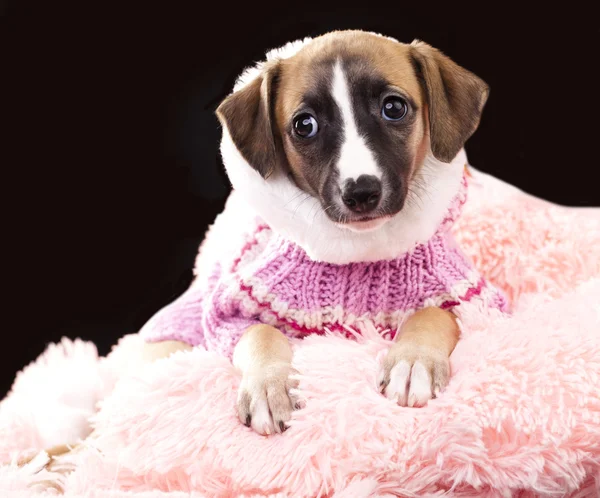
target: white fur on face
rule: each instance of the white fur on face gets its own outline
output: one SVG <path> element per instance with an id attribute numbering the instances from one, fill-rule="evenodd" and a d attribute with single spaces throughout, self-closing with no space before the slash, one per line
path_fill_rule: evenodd
<path id="1" fill-rule="evenodd" d="M 332 96 L 341 111 L 343 126 L 343 140 L 337 165 L 340 185 L 342 189 L 347 180 L 355 180 L 362 175 L 372 175 L 381 180 L 382 175 L 371 150 L 368 147 L 364 139 L 358 132 L 352 107 L 352 100 L 342 65 L 338 62 L 334 66 L 332 90 Z"/>

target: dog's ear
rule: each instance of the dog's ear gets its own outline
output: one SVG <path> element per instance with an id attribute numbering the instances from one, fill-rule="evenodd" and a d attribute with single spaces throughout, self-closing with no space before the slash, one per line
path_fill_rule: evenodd
<path id="1" fill-rule="evenodd" d="M 225 98 L 216 111 L 222 126 L 226 126 L 235 145 L 249 165 L 258 171 L 263 178 L 267 178 L 275 169 L 278 159 L 277 134 L 275 129 L 274 114 L 275 93 L 279 70 L 279 63 L 267 63 L 259 76 L 242 88 Z"/>
<path id="2" fill-rule="evenodd" d="M 453 159 L 478 127 L 483 109 L 489 94 L 489 87 L 485 82 L 474 74 L 458 65 L 438 50 L 423 42 L 416 41 L 411 44 L 412 63 L 425 91 L 428 103 L 431 151 L 439 161 L 449 162 Z"/>

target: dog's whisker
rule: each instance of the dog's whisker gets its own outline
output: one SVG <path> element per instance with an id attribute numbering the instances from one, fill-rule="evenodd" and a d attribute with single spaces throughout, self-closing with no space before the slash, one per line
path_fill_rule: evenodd
<path id="1" fill-rule="evenodd" d="M 291 203 L 303 195 L 307 195 L 305 192 L 301 191 L 300 192 L 293 196 L 290 200 L 285 203 L 283 207 L 285 208 L 286 207 Z"/>
<path id="2" fill-rule="evenodd" d="M 314 202 L 312 206 L 310 208 L 307 217 L 311 218 L 310 217 L 313 210 L 313 209 L 317 208 L 313 217 L 313 221 L 318 213 L 318 209 L 319 205 L 317 202 Z"/>
<path id="3" fill-rule="evenodd" d="M 419 192 L 415 190 L 410 187 L 408 187 L 408 192 L 413 195 L 407 195 L 406 200 L 407 204 L 412 206 L 416 205 L 421 211 L 424 207 L 424 205 L 423 200 Z M 412 203 L 417 203 L 415 204 L 410 204 Z"/>
<path id="4" fill-rule="evenodd" d="M 292 214 L 292 219 L 294 219 L 299 210 L 303 203 L 307 201 L 311 196 L 309 194 L 305 194 L 304 198 L 300 201 L 294 210 Z"/>

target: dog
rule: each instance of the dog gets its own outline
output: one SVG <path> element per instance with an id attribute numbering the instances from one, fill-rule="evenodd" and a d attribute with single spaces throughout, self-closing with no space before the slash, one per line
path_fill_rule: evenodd
<path id="1" fill-rule="evenodd" d="M 149 362 L 198 345 L 231 357 L 243 375 L 236 404 L 239 422 L 266 436 L 284 432 L 297 406 L 291 340 L 333 329 L 360 331 L 366 322 L 397 332 L 384 360 L 376 389 L 401 406 L 420 407 L 441 393 L 450 378 L 449 358 L 460 337 L 460 303 L 476 300 L 480 306 L 507 309 L 503 296 L 481 277 L 453 243 L 449 229 L 466 196 L 464 144 L 477 129 L 489 94 L 488 84 L 421 40 L 406 44 L 378 34 L 351 30 L 335 32 L 289 44 L 268 54 L 266 60 L 246 70 L 215 112 L 223 130 L 221 153 L 233 190 L 225 209 L 209 229 L 196 263 L 196 278 L 186 293 L 152 317 L 139 333 L 145 340 L 145 357 Z M 49 451 L 56 456 L 70 449 L 63 446 Z"/>

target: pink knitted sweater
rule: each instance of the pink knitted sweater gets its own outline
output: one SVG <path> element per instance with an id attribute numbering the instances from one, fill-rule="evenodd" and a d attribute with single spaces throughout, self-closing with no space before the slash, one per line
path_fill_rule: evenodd
<path id="1" fill-rule="evenodd" d="M 147 341 L 178 340 L 231 357 L 236 343 L 246 328 L 252 324 L 263 323 L 274 325 L 290 337 L 300 337 L 312 333 L 324 333 L 327 329 L 344 331 L 350 328 L 359 332 L 366 320 L 374 323 L 377 328 L 391 330 L 393 334 L 407 315 L 426 306 L 436 306 L 458 313 L 461 303 L 475 300 L 482 308 L 491 307 L 506 311 L 507 303 L 503 295 L 483 280 L 454 242 L 449 230 L 466 200 L 467 178 L 465 174 L 460 189 L 449 206 L 446 215 L 432 238 L 393 259 L 370 262 L 335 264 L 311 259 L 301 247 L 274 232 L 258 215 L 246 220 L 241 228 L 239 218 L 227 215 L 233 196 L 229 200 L 224 213 L 217 218 L 200 249 L 196 264 L 196 279 L 184 294 L 149 320 L 140 333 Z M 219 240 L 213 233 L 239 232 L 244 236 Z"/>

